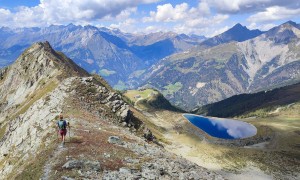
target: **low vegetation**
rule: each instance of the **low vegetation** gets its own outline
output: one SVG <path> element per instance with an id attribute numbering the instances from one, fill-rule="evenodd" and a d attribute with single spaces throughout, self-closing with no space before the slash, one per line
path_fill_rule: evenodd
<path id="1" fill-rule="evenodd" d="M 185 112 L 175 107 L 160 93 L 156 90 L 152 89 L 145 89 L 143 90 L 127 90 L 124 94 L 123 92 L 124 97 L 128 99 L 128 101 L 136 107 L 143 110 L 168 110 L 172 111 Z"/>
<path id="2" fill-rule="evenodd" d="M 156 90 L 152 89 L 146 89 L 142 90 L 129 90 L 125 91 L 124 96 L 128 97 L 129 99 L 135 103 L 136 101 L 140 99 L 144 99 L 150 97 L 151 95 L 158 94 L 158 92 Z"/>
<path id="3" fill-rule="evenodd" d="M 165 90 L 164 90 L 161 92 L 165 95 L 172 95 L 181 89 L 183 86 L 181 82 L 177 82 L 174 84 L 169 84 L 169 85 L 164 87 Z"/>
<path id="4" fill-rule="evenodd" d="M 273 111 L 282 106 L 285 106 L 293 103 L 300 102 L 300 83 L 280 88 L 269 91 L 265 91 L 252 94 L 247 94 L 237 95 L 219 102 L 218 102 L 204 106 L 193 112 L 199 114 L 204 114 L 209 116 L 224 117 L 232 117 L 236 116 L 245 117 L 255 116 L 264 117 L 270 116 L 269 112 Z"/>
<path id="5" fill-rule="evenodd" d="M 11 178 L 18 180 L 25 180 L 40 179 L 42 176 L 44 172 L 43 173 L 44 166 L 46 162 L 56 146 L 53 143 L 52 145 L 42 149 L 41 151 L 34 155 L 30 155 L 32 156 L 29 161 L 24 162 L 25 164 L 24 168 L 21 172 L 20 174 L 12 174 L 13 177 Z"/>
<path id="6" fill-rule="evenodd" d="M 3 124 L 5 125 L 0 126 L 0 141 L 2 139 L 5 134 L 7 126 L 7 124 Z"/>

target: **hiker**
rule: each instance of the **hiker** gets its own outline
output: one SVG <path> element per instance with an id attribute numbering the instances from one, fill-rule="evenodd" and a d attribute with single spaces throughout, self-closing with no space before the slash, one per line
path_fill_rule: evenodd
<path id="1" fill-rule="evenodd" d="M 61 136 L 62 142 L 64 145 L 65 139 L 65 137 L 67 133 L 67 125 L 69 128 L 69 122 L 67 122 L 67 121 L 63 119 L 63 115 L 60 115 L 59 117 L 59 121 L 57 122 L 59 133 Z"/>

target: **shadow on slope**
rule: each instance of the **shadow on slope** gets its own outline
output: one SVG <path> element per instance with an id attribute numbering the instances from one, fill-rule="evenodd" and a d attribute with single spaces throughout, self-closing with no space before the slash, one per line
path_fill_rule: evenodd
<path id="1" fill-rule="evenodd" d="M 224 100 L 201 107 L 192 112 L 198 114 L 202 114 L 210 116 L 221 117 L 232 117 L 237 116 L 244 115 L 250 112 L 253 112 L 259 110 L 264 110 L 269 111 L 279 106 L 282 106 L 298 102 L 300 101 L 300 83 L 276 89 L 269 91 L 264 91 L 252 94 L 246 94 L 236 95 Z"/>

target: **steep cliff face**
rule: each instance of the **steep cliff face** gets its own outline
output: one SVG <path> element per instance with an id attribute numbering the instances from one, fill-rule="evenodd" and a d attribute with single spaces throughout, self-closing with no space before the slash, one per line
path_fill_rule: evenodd
<path id="1" fill-rule="evenodd" d="M 122 99 L 120 95 L 112 91 L 100 77 L 93 77 L 76 65 L 62 54 L 53 50 L 48 42 L 43 43 L 36 43 L 29 48 L 18 58 L 16 62 L 7 68 L 0 70 L 0 179 L 54 179 L 79 178 L 96 179 L 103 178 L 110 179 L 130 177 L 135 178 L 141 177 L 146 178 L 175 178 L 180 176 L 184 178 L 193 177 L 198 173 L 207 178 L 222 178 L 221 176 L 186 161 L 167 152 L 155 144 L 144 144 L 143 133 L 144 123 L 131 111 L 129 106 Z M 71 129 L 68 129 L 68 140 L 64 147 L 60 147 L 56 126 L 57 117 L 62 112 L 71 125 Z M 174 163 L 171 168 L 167 162 Z"/>

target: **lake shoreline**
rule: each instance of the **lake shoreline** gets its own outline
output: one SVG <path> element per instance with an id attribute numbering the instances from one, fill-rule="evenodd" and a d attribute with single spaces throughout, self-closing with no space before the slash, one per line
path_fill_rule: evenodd
<path id="1" fill-rule="evenodd" d="M 182 115 L 182 116 L 190 126 L 189 128 L 191 133 L 204 140 L 208 142 L 208 143 L 220 145 L 241 147 L 254 145 L 260 143 L 267 142 L 273 139 L 274 135 L 275 135 L 271 128 L 270 128 L 266 126 L 255 126 L 251 124 L 252 126 L 256 127 L 257 131 L 257 132 L 254 136 L 246 138 L 236 139 L 223 139 L 211 136 L 200 128 L 196 126 L 187 119 L 184 115 L 192 115 L 201 117 L 205 117 L 204 116 L 186 113 L 180 115 Z M 217 119 L 221 119 L 225 120 L 223 118 L 219 118 Z M 250 124 L 251 123 L 245 122 L 246 123 Z M 213 117 L 208 117 L 211 118 L 215 118 Z M 241 121 L 239 122 L 243 122 L 245 121 Z"/>

